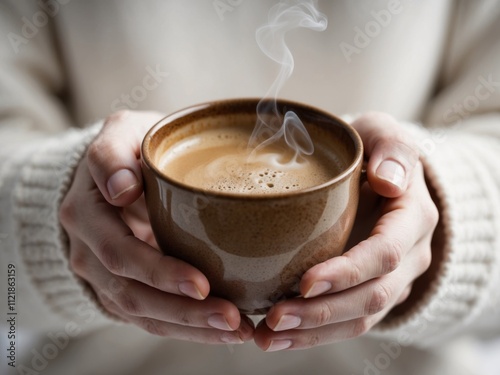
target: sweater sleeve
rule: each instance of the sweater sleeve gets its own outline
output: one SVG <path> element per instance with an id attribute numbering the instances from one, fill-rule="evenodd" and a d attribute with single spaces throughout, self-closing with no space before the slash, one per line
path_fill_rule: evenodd
<path id="1" fill-rule="evenodd" d="M 405 125 L 417 141 L 420 148 L 428 182 L 434 190 L 441 208 L 440 219 L 444 240 L 439 249 L 442 259 L 435 260 L 436 274 L 429 287 L 414 305 L 401 316 L 388 316 L 374 331 L 374 335 L 398 341 L 402 344 L 435 345 L 457 335 L 470 334 L 480 337 L 500 335 L 500 210 L 500 100 L 500 14 L 498 2 L 481 2 L 481 6 L 467 2 L 459 3 L 456 23 L 451 35 L 450 49 L 446 53 L 441 80 L 442 86 L 430 102 L 424 122 L 428 129 L 409 124 Z M 462 34 L 465 30 L 474 31 L 466 33 L 467 39 Z"/>
<path id="2" fill-rule="evenodd" d="M 62 65 L 58 59 L 51 31 L 50 23 L 41 27 L 29 39 L 23 29 L 29 16 L 39 11 L 37 2 L 1 2 L 0 7 L 0 34 L 8 36 L 0 43 L 0 255 L 0 278 L 3 284 L 15 269 L 15 303 L 7 305 L 2 303 L 1 308 L 18 314 L 17 324 L 21 330 L 28 330 L 32 332 L 63 328 L 72 321 L 81 330 L 108 322 L 86 287 L 71 271 L 68 264 L 68 250 L 67 241 L 58 219 L 58 211 L 60 203 L 71 183 L 74 170 L 89 144 L 100 128 L 101 123 L 84 129 L 71 129 L 72 120 L 61 103 L 65 85 Z M 2 287 L 0 299 L 7 302 L 7 289 Z"/>

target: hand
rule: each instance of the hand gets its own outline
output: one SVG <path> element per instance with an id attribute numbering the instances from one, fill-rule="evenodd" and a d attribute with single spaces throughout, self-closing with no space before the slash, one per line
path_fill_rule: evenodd
<path id="1" fill-rule="evenodd" d="M 236 307 L 228 301 L 209 296 L 209 283 L 201 272 L 184 262 L 162 254 L 157 248 L 149 223 L 142 193 L 142 177 L 139 160 L 141 142 L 148 129 L 163 116 L 157 113 L 123 111 L 110 116 L 77 168 L 72 185 L 62 203 L 60 211 L 60 221 L 67 233 L 70 243 L 70 264 L 73 271 L 90 285 L 102 305 L 108 312 L 153 334 L 186 340 L 208 343 L 241 343 L 252 338 L 253 326 L 246 317 L 242 319 Z"/>
<path id="2" fill-rule="evenodd" d="M 424 177 L 423 168 L 418 159 L 417 148 L 392 117 L 379 113 L 369 113 L 356 120 L 353 125 L 361 135 L 368 158 L 367 172 L 369 185 L 364 187 L 360 202 L 360 207 L 352 236 L 354 245 L 342 255 L 317 265 L 308 270 L 301 279 L 300 290 L 303 297 L 283 301 L 273 306 L 255 331 L 255 341 L 260 348 L 267 351 L 290 349 L 302 349 L 352 338 L 362 335 L 387 315 L 394 307 L 407 299 L 415 280 L 427 270 L 431 262 L 431 239 L 438 220 L 438 212 L 430 196 Z"/>

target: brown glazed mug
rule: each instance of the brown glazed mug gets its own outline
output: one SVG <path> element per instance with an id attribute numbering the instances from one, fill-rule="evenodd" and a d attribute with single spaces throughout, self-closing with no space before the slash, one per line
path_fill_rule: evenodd
<path id="1" fill-rule="evenodd" d="M 256 110 L 259 99 L 233 99 L 196 105 L 167 116 L 151 128 L 144 139 L 141 150 L 146 204 L 153 232 L 162 252 L 188 262 L 204 273 L 210 283 L 211 294 L 231 301 L 245 314 L 264 314 L 271 306 L 282 299 L 299 295 L 298 284 L 303 273 L 314 265 L 342 253 L 352 229 L 358 204 L 363 156 L 363 146 L 360 137 L 352 127 L 333 115 L 307 105 L 283 100 L 277 100 L 276 107 L 281 114 L 293 109 L 311 133 L 316 134 L 316 141 L 329 137 L 336 140 L 336 154 L 342 165 L 341 171 L 333 178 L 319 185 L 296 191 L 282 191 L 271 194 L 236 194 L 225 191 L 208 191 L 181 183 L 171 178 L 158 167 L 159 158 L 170 147 L 182 138 L 213 127 L 230 126 L 236 122 L 254 126 L 257 119 Z"/>

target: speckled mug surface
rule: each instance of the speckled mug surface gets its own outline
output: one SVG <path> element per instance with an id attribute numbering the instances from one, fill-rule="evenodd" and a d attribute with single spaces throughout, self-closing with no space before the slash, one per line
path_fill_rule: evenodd
<path id="1" fill-rule="evenodd" d="M 297 114 L 313 137 L 314 143 L 329 139 L 335 142 L 336 153 L 344 166 L 335 177 L 319 185 L 296 191 L 278 191 L 272 194 L 236 194 L 202 189 L 176 181 L 158 167 L 160 156 L 177 141 L 208 128 L 230 126 L 236 122 L 254 126 L 257 119 L 256 109 L 259 99 L 233 99 L 199 104 L 169 115 L 153 126 L 144 138 L 141 154 L 146 204 L 153 232 L 162 252 L 188 262 L 203 272 L 209 281 L 211 294 L 231 301 L 245 314 L 264 314 L 271 306 L 282 299 L 297 296 L 300 278 L 307 269 L 332 257 L 342 254 L 353 225 L 358 204 L 363 156 L 363 147 L 360 137 L 353 128 L 335 116 L 304 104 L 283 100 L 277 100 L 277 110 L 283 114 L 291 109 Z"/>

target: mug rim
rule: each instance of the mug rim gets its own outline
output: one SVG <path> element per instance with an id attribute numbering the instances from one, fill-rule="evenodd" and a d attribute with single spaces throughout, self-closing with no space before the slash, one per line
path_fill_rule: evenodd
<path id="1" fill-rule="evenodd" d="M 256 193 L 248 194 L 224 191 L 218 191 L 205 189 L 190 185 L 176 180 L 170 177 L 159 169 L 151 159 L 151 154 L 148 147 L 155 134 L 162 128 L 189 115 L 191 115 L 214 108 L 234 105 L 238 103 L 249 105 L 254 102 L 257 111 L 257 105 L 263 98 L 232 98 L 230 99 L 216 100 L 204 102 L 192 105 L 173 112 L 167 115 L 154 124 L 148 131 L 144 137 L 140 148 L 141 160 L 150 170 L 152 170 L 156 177 L 182 190 L 188 191 L 192 193 L 216 198 L 220 198 L 242 200 L 261 200 L 284 199 L 311 194 L 326 189 L 343 181 L 353 174 L 357 167 L 361 167 L 363 159 L 363 144 L 360 136 L 356 130 L 349 124 L 337 116 L 313 106 L 295 101 L 286 99 L 276 99 L 276 104 L 285 106 L 290 105 L 314 113 L 341 125 L 354 143 L 355 154 L 351 163 L 340 173 L 326 182 L 303 189 L 284 192 L 270 193 Z M 274 101 L 274 99 L 263 99 L 265 100 Z"/>

